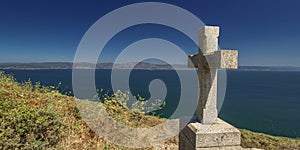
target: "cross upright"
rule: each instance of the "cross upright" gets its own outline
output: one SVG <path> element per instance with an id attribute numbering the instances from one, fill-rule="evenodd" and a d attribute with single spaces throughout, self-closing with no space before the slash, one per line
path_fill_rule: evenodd
<path id="1" fill-rule="evenodd" d="M 196 113 L 197 117 L 197 120 L 203 124 L 210 124 L 214 123 L 217 118 L 218 114 L 217 109 L 217 79 L 218 74 L 217 69 L 237 69 L 238 65 L 238 50 L 218 50 L 218 46 L 219 28 L 218 26 L 206 26 L 199 30 L 199 43 L 198 54 L 194 55 L 190 55 L 188 63 L 189 67 L 194 67 L 198 68 L 199 92 L 200 96 L 199 97 Z"/>

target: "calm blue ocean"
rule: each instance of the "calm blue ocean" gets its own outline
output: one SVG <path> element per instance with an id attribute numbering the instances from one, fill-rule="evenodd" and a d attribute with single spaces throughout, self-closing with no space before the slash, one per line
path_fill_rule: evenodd
<path id="1" fill-rule="evenodd" d="M 265 133 L 273 135 L 277 135 L 291 137 L 300 137 L 300 72 L 275 72 L 253 71 L 238 71 L 227 71 L 227 89 L 224 103 L 219 115 L 219 117 L 236 126 L 237 127 Z M 149 83 L 154 79 L 160 79 L 164 81 L 168 90 L 166 98 L 167 106 L 161 112 L 163 117 L 168 117 L 176 109 L 180 95 L 180 83 L 175 71 L 170 71 L 162 70 L 158 71 L 144 70 L 136 70 L 131 73 L 130 84 L 131 92 L 134 94 L 139 94 L 147 98 L 151 97 L 148 89 Z M 12 73 L 19 82 L 30 79 L 33 82 L 39 82 L 43 85 L 52 85 L 56 86 L 59 82 L 63 83 L 59 90 L 66 92 L 72 90 L 72 70 L 4 70 L 8 73 Z M 96 70 L 96 84 L 97 88 L 102 88 L 104 91 L 111 90 L 110 77 L 110 70 Z"/>

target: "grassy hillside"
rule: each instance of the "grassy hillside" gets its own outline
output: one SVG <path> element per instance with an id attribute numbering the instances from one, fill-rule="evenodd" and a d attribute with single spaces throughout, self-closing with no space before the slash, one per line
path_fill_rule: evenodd
<path id="1" fill-rule="evenodd" d="M 241 143 L 242 147 L 246 147 L 259 148 L 269 150 L 284 150 L 282 149 L 289 150 L 300 150 L 300 139 L 296 139 L 281 137 L 272 136 L 260 133 L 257 133 L 246 130 L 240 129 L 242 136 L 242 138 Z"/>
<path id="2" fill-rule="evenodd" d="M 106 142 L 91 130 L 82 120 L 76 107 L 76 98 L 61 94 L 53 87 L 43 87 L 38 84 L 33 84 L 30 82 L 18 83 L 10 76 L 0 72 L 0 149 L 129 149 L 124 147 L 120 147 Z M 137 111 L 130 111 L 118 104 L 114 97 L 108 97 L 104 103 L 105 109 L 113 116 L 117 114 L 122 116 L 114 118 L 128 126 L 137 127 L 144 127 L 155 126 L 165 120 L 154 116 L 147 116 Z M 247 147 L 252 147 L 268 149 L 299 149 L 300 145 L 300 140 L 277 137 L 241 130 L 242 134 L 242 146 Z M 165 143 L 165 145 L 173 145 L 178 144 L 178 138 L 176 137 Z"/>

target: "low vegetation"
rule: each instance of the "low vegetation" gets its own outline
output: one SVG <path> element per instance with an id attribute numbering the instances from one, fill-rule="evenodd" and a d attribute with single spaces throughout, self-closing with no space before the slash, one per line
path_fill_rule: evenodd
<path id="1" fill-rule="evenodd" d="M 246 130 L 241 129 L 242 139 L 241 142 L 242 147 L 246 147 L 259 148 L 267 150 L 299 150 L 300 148 L 300 139 L 295 139 L 282 137 L 272 136 L 265 134 L 261 133 L 257 133 Z"/>
<path id="2" fill-rule="evenodd" d="M 33 84 L 29 81 L 21 83 L 16 82 L 14 78 L 10 75 L 0 72 L 0 149 L 129 149 L 129 148 L 117 146 L 107 142 L 92 131 L 82 119 L 76 104 L 77 100 L 73 97 L 61 94 L 55 87 L 44 87 L 37 83 Z M 105 108 L 108 113 L 120 122 L 129 126 L 136 127 L 144 127 L 155 126 L 165 120 L 154 116 L 146 115 L 139 109 L 135 111 L 131 111 L 119 103 L 115 98 L 120 96 L 124 99 L 127 99 L 126 94 L 121 92 L 111 96 L 107 96 L 103 102 Z M 287 138 L 275 137 L 258 133 L 254 133 L 246 130 L 241 130 L 242 134 L 242 147 L 253 147 L 267 149 L 299 149 L 300 145 L 300 140 Z M 164 144 L 168 145 L 178 145 L 178 138 L 175 137 Z M 143 108 L 140 106 L 134 106 L 137 108 Z"/>

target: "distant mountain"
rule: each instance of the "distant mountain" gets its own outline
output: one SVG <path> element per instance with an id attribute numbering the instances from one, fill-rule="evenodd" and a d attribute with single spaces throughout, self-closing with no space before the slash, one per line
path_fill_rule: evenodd
<path id="1" fill-rule="evenodd" d="M 0 68 L 3 69 L 26 69 L 30 70 L 31 69 L 67 69 L 72 68 L 73 64 L 68 62 L 45 62 L 43 63 L 0 63 Z"/>
<path id="2" fill-rule="evenodd" d="M 157 70 L 169 70 L 173 69 L 173 67 L 177 69 L 187 69 L 187 65 L 181 65 L 175 64 L 177 65 L 171 65 L 173 66 L 166 64 L 155 64 L 143 62 L 138 63 L 132 62 L 130 63 L 121 64 L 105 63 L 100 63 L 96 65 L 96 69 L 113 69 L 111 68 L 118 69 L 132 69 L 132 68 L 136 69 L 140 69 Z M 89 69 L 90 68 L 94 68 L 94 65 L 92 64 L 84 64 L 80 63 L 73 66 L 75 66 L 74 68 L 84 69 L 85 68 Z"/>
<path id="3" fill-rule="evenodd" d="M 244 71 L 300 71 L 300 67 L 296 67 L 284 66 L 239 66 L 239 70 Z"/>
<path id="4" fill-rule="evenodd" d="M 92 68 L 101 69 L 113 69 L 111 68 L 120 69 L 130 69 L 132 68 L 137 69 L 158 70 L 172 70 L 174 66 L 174 68 L 184 70 L 184 69 L 188 69 L 187 65 L 175 64 L 177 65 L 159 64 L 155 64 L 146 62 L 142 62 L 138 63 L 131 62 L 131 63 L 118 64 L 108 63 L 102 63 L 96 64 L 95 68 L 95 64 L 89 63 L 78 63 L 74 64 L 74 68 L 81 69 L 94 69 Z M 48 69 L 72 69 L 73 67 L 73 63 L 67 62 L 46 62 L 42 63 L 0 63 L 0 69 L 14 69 L 27 70 Z M 243 71 L 300 71 L 300 67 L 289 67 L 263 66 L 239 66 L 238 70 Z"/>
<path id="5" fill-rule="evenodd" d="M 172 69 L 172 65 L 163 64 L 155 64 L 142 62 L 138 63 L 131 62 L 131 63 L 120 64 L 106 63 L 102 63 L 96 64 L 95 68 L 95 64 L 89 63 L 78 63 L 74 64 L 74 68 L 79 69 L 94 69 L 92 68 L 101 69 L 113 69 L 111 68 L 120 69 L 132 69 L 130 68 L 139 69 L 148 69 L 152 70 L 157 69 L 164 70 L 168 70 Z M 47 62 L 43 63 L 0 63 L 0 69 L 18 69 L 28 70 L 47 69 L 72 69 L 73 67 L 73 63 L 67 62 Z M 176 69 L 187 69 L 187 65 L 173 65 Z"/>

